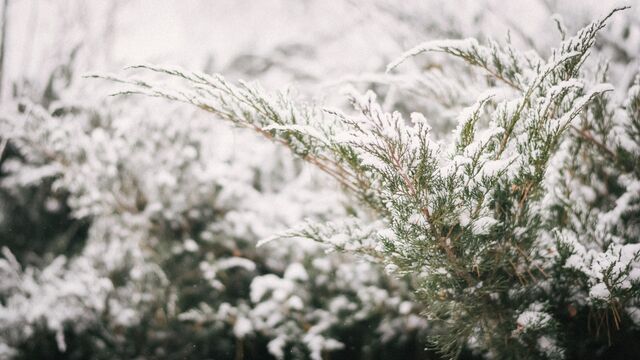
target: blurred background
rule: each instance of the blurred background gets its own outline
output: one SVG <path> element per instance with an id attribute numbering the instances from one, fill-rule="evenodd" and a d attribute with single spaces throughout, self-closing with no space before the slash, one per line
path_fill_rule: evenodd
<path id="1" fill-rule="evenodd" d="M 502 40 L 509 34 L 513 43 L 520 47 L 536 49 L 543 53 L 559 39 L 552 16 L 559 13 L 568 29 L 575 30 L 616 6 L 630 3 L 623 1 L 581 1 L 578 7 L 572 1 L 549 0 L 503 2 L 490 0 L 476 1 L 402 1 L 375 0 L 362 2 L 346 0 L 329 2 L 312 0 L 287 1 L 277 0 L 252 1 L 246 0 L 195 0 L 184 3 L 164 0 L 103 1 L 98 3 L 85 1 L 8 0 L 5 4 L 7 18 L 3 92 L 8 97 L 13 83 L 27 79 L 37 87 L 56 64 L 65 63 L 73 56 L 75 71 L 116 71 L 127 65 L 142 63 L 162 63 L 179 65 L 190 69 L 220 72 L 234 70 L 246 77 L 260 75 L 280 87 L 293 77 L 297 80 L 306 79 L 316 84 L 339 80 L 344 76 L 378 71 L 403 51 L 423 41 L 442 38 L 489 37 Z M 638 34 L 627 34 L 629 48 L 619 49 L 634 55 L 638 50 Z M 639 11 L 633 8 L 624 15 L 630 19 Z M 613 34 L 623 30 L 624 25 L 614 24 Z"/>

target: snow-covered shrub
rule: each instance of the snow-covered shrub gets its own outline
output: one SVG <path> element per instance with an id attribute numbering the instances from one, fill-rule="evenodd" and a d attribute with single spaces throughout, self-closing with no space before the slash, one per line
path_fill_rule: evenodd
<path id="1" fill-rule="evenodd" d="M 335 186 L 314 175 L 315 170 L 283 155 L 284 150 L 247 132 L 234 130 L 182 110 L 150 111 L 129 101 L 80 106 L 74 103 L 54 102 L 50 110 L 24 100 L 7 106 L 0 120 L 0 132 L 8 139 L 12 154 L 2 161 L 2 188 L 17 194 L 29 189 L 49 186 L 51 209 L 68 207 L 68 221 L 88 229 L 64 238 L 61 247 L 48 247 L 39 252 L 10 245 L 4 248 L 0 264 L 0 332 L 3 352 L 19 357 L 41 357 L 53 353 L 74 357 L 114 358 L 187 356 L 198 357 L 284 357 L 319 359 L 330 352 L 340 356 L 404 356 L 414 350 L 420 355 L 427 322 L 418 315 L 422 308 L 413 302 L 411 283 L 391 279 L 379 268 L 348 255 L 326 254 L 325 249 L 312 241 L 299 240 L 284 247 L 273 244 L 256 250 L 257 241 L 309 218 L 317 220 L 347 217 L 346 199 Z M 251 144 L 240 151 L 236 144 Z M 14 256 L 11 247 L 22 250 Z"/>
<path id="2" fill-rule="evenodd" d="M 609 85 L 607 63 L 590 61 L 597 35 L 617 9 L 570 36 L 561 21 L 557 22 L 562 42 L 545 53 L 522 51 L 510 43 L 472 39 L 432 41 L 414 47 L 388 66 L 388 72 L 397 71 L 410 58 L 433 52 L 451 55 L 478 69 L 485 76 L 466 70 L 453 77 L 441 77 L 454 91 L 446 98 L 425 90 L 426 103 L 441 103 L 440 110 L 457 109 L 447 100 L 475 98 L 475 102 L 462 107 L 455 117 L 412 113 L 409 120 L 400 112 L 386 112 L 371 91 L 363 95 L 351 88 L 346 93 L 358 114 L 354 115 L 309 104 L 288 93 L 270 94 L 254 84 L 229 82 L 222 75 L 211 75 L 169 67 L 145 65 L 136 68 L 169 75 L 184 82 L 166 86 L 150 81 L 104 77 L 129 85 L 121 93 L 137 93 L 187 103 L 279 143 L 336 180 L 354 198 L 355 218 L 341 222 L 311 221 L 280 234 L 284 238 L 309 238 L 341 251 L 359 254 L 384 266 L 390 272 L 416 279 L 415 292 L 433 326 L 429 337 L 437 349 L 452 358 L 465 349 L 489 358 L 576 358 L 632 355 L 638 339 L 638 235 L 640 159 L 639 142 L 638 81 L 632 86 L 623 77 Z M 293 290 L 286 277 L 262 279 L 255 290 L 260 295 L 272 290 L 274 299 L 283 299 Z M 616 59 L 615 67 L 626 67 L 631 60 Z M 338 345 L 314 340 L 312 344 Z M 452 133 L 441 122 L 452 124 Z M 296 308 L 299 300 L 285 305 Z M 626 92 L 625 101 L 617 98 Z"/>

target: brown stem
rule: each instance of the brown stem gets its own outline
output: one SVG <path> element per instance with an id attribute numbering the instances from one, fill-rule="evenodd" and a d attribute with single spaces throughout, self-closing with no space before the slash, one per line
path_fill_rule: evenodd
<path id="1" fill-rule="evenodd" d="M 460 266 L 460 261 L 453 251 L 452 247 L 447 242 L 447 240 L 450 236 L 453 230 L 453 226 L 445 237 L 440 236 L 436 229 L 435 224 L 427 207 L 423 206 L 420 209 L 423 214 L 431 229 L 434 237 L 438 239 L 438 245 L 444 250 L 449 262 L 458 267 L 457 271 L 459 275 L 463 277 L 469 286 L 472 286 L 474 282 L 470 275 Z M 388 143 L 386 143 L 389 156 L 393 164 L 409 191 L 409 195 L 415 198 L 419 197 L 417 191 L 412 181 L 403 169 L 395 151 L 394 151 L 392 146 Z"/>
<path id="2" fill-rule="evenodd" d="M 570 125 L 572 129 L 576 131 L 579 136 L 584 140 L 595 145 L 600 149 L 606 153 L 612 160 L 617 161 L 617 157 L 615 153 L 606 146 L 606 145 L 594 138 L 592 134 L 586 129 L 579 129 L 573 125 Z"/>
<path id="3" fill-rule="evenodd" d="M 505 78 L 501 75 L 493 71 L 487 67 L 486 66 L 482 66 L 483 69 L 487 72 L 493 77 L 505 83 L 515 89 L 520 91 L 524 90 L 519 86 L 511 81 Z"/>

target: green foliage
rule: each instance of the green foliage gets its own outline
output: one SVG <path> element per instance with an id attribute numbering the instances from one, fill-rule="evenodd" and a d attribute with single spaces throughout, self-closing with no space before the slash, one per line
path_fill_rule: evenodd
<path id="1" fill-rule="evenodd" d="M 424 315 L 435 324 L 430 340 L 445 356 L 456 357 L 465 349 L 494 358 L 583 357 L 638 334 L 633 318 L 638 310 L 637 243 L 639 211 L 637 188 L 639 175 L 640 95 L 638 84 L 630 89 L 625 115 L 614 115 L 622 110 L 606 93 L 615 89 L 603 77 L 589 81 L 583 68 L 596 37 L 617 9 L 564 40 L 545 61 L 540 55 L 493 42 L 484 47 L 474 39 L 429 42 L 415 47 L 388 66 L 390 72 L 407 59 L 427 51 L 445 52 L 487 72 L 494 87 L 458 116 L 458 126 L 451 136 L 435 134 L 422 114 L 412 113 L 410 123 L 399 112 L 385 113 L 372 91 L 363 96 L 351 89 L 348 96 L 358 115 L 348 115 L 336 110 L 317 110 L 284 94 L 272 96 L 249 84 L 232 85 L 219 75 L 211 76 L 178 69 L 144 65 L 136 68 L 167 74 L 185 81 L 179 91 L 146 82 L 108 77 L 132 86 L 120 94 L 139 93 L 189 103 L 291 148 L 292 152 L 331 176 L 375 214 L 373 226 L 367 218 L 340 224 L 309 223 L 282 235 L 286 237 L 308 237 L 339 250 L 360 253 L 397 274 L 409 275 L 418 282 L 416 293 L 425 307 Z M 576 197 L 576 182 L 603 192 L 588 202 Z M 606 226 L 592 220 L 606 212 L 610 222 Z M 587 330 L 594 322 L 598 323 L 596 332 Z M 600 337 L 605 322 L 607 340 Z M 601 267 L 586 271 L 595 261 Z"/>

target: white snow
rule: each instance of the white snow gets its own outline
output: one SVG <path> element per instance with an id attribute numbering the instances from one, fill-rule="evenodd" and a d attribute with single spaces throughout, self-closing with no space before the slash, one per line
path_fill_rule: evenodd
<path id="1" fill-rule="evenodd" d="M 488 234 L 495 225 L 499 223 L 499 221 L 489 216 L 485 216 L 477 219 L 473 222 L 472 231 L 475 235 L 484 235 Z"/>

